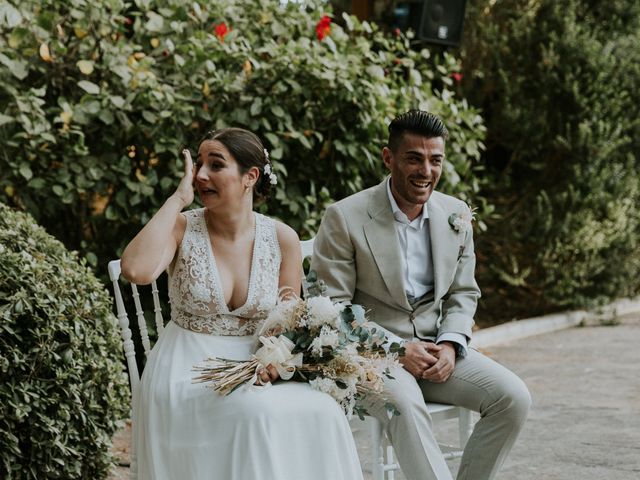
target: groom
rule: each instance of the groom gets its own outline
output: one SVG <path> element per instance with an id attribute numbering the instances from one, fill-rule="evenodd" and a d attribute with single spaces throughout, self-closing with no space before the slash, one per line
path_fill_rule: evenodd
<path id="1" fill-rule="evenodd" d="M 412 110 L 397 117 L 390 123 L 388 145 L 382 149 L 382 160 L 391 173 L 380 184 L 335 203 L 327 209 L 316 238 L 312 266 L 325 282 L 331 299 L 362 304 L 369 312 L 369 319 L 388 331 L 393 340 L 404 342 L 406 355 L 399 359 L 404 368 L 394 374 L 395 380 L 388 380 L 386 396 L 400 409 L 401 415 L 388 418 L 385 407 L 372 399 L 364 404 L 369 412 L 382 422 L 394 448 L 403 472 L 409 480 L 444 479 L 452 478 L 433 433 L 431 419 L 424 402 L 455 404 L 479 412 L 481 416 L 465 448 L 457 479 L 481 480 L 494 478 L 524 425 L 531 401 L 527 388 L 516 375 L 469 346 L 479 290 L 474 277 L 475 260 L 470 210 L 464 202 L 435 190 L 443 169 L 447 129 L 437 116 L 423 111 Z"/>

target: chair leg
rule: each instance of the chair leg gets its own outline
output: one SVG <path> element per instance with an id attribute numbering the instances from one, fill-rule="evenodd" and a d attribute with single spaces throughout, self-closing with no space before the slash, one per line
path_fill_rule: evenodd
<path id="1" fill-rule="evenodd" d="M 371 433 L 370 437 L 371 439 L 371 452 L 372 468 L 373 480 L 384 480 L 385 475 L 384 466 L 384 454 L 382 446 L 382 436 L 383 432 L 382 425 L 375 417 L 370 417 Z"/>
<path id="2" fill-rule="evenodd" d="M 399 465 L 395 462 L 393 448 L 390 444 L 385 448 L 383 445 L 383 436 L 384 434 L 382 425 L 375 417 L 369 417 L 370 427 L 371 449 L 371 456 L 373 480 L 395 480 L 395 470 L 399 470 Z M 445 453 L 445 458 L 449 459 L 460 457 L 473 430 L 472 413 L 470 410 L 458 406 L 458 429 L 460 445 L 460 450 Z"/>
<path id="3" fill-rule="evenodd" d="M 395 465 L 394 464 L 394 453 L 392 445 L 388 445 L 386 449 L 387 453 L 386 458 L 386 467 Z M 391 468 L 385 471 L 385 472 L 387 476 L 387 480 L 395 480 L 395 468 Z"/>
<path id="4" fill-rule="evenodd" d="M 459 407 L 459 416 L 458 423 L 459 435 L 460 447 L 463 451 L 467 442 L 472 433 L 473 429 L 472 416 L 472 412 L 465 408 Z"/>

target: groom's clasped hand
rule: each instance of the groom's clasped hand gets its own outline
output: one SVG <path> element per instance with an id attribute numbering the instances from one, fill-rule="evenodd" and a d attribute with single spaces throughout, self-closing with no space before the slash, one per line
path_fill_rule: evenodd
<path id="1" fill-rule="evenodd" d="M 408 371 L 417 379 L 423 379 L 438 383 L 446 381 L 453 371 L 455 364 L 455 349 L 448 345 L 429 342 L 415 341 L 417 342 L 408 342 L 405 346 L 405 355 L 400 357 L 399 361 L 404 367 Z"/>

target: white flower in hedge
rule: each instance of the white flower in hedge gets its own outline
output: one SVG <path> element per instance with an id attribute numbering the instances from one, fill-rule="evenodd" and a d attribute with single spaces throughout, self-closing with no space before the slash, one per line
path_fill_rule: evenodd
<path id="1" fill-rule="evenodd" d="M 344 308 L 344 304 L 332 302 L 330 298 L 322 296 L 315 296 L 317 297 L 312 297 L 307 300 L 308 313 L 308 317 L 305 322 L 309 328 L 320 327 L 326 324 L 333 326 L 338 327 L 340 322 L 340 314 Z"/>
<path id="2" fill-rule="evenodd" d="M 337 331 L 327 325 L 323 325 L 321 330 L 319 334 L 313 341 L 311 345 L 312 353 L 321 357 L 323 356 L 323 347 L 330 347 L 334 350 L 339 344 L 339 335 Z"/>

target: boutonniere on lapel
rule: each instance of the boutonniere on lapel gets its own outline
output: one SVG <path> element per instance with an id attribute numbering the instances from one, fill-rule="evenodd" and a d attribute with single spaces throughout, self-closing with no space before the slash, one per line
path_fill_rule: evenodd
<path id="1" fill-rule="evenodd" d="M 471 224 L 474 218 L 474 214 L 473 210 L 460 213 L 455 213 L 451 214 L 448 218 L 448 222 L 452 229 L 457 233 L 463 233 L 471 229 Z"/>

